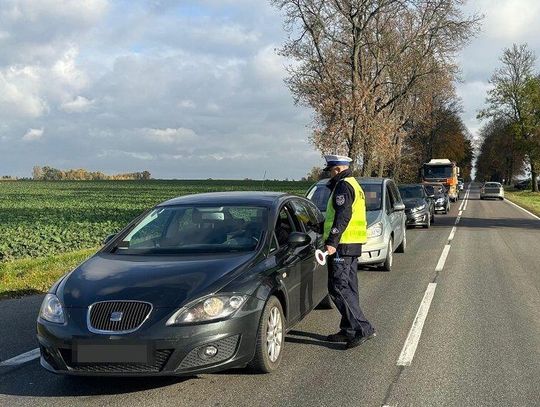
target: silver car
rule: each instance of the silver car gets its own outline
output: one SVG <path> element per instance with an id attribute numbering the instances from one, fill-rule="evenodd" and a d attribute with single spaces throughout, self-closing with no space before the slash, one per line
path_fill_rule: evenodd
<path id="1" fill-rule="evenodd" d="M 406 223 L 405 206 L 402 201 L 399 191 L 392 179 L 386 178 L 357 178 L 365 194 L 366 202 L 368 233 L 368 242 L 362 246 L 362 255 L 358 259 L 360 265 L 380 265 L 384 271 L 390 271 L 393 264 L 393 252 L 403 253 L 406 249 Z M 316 183 L 308 190 L 306 197 L 314 202 L 321 212 L 325 213 L 331 190 L 325 186 L 330 179 L 323 179 Z"/>
<path id="2" fill-rule="evenodd" d="M 481 187 L 480 194 L 480 199 L 482 200 L 488 198 L 497 198 L 504 201 L 504 190 L 502 184 L 495 182 L 487 182 Z"/>

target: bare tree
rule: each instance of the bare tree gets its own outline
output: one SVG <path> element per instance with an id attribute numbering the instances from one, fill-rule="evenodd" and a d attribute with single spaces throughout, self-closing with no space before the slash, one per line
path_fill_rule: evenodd
<path id="1" fill-rule="evenodd" d="M 405 124 L 409 122 L 416 103 L 414 95 L 419 96 L 418 87 L 421 82 L 449 73 L 452 78 L 455 68 L 452 57 L 467 41 L 478 27 L 479 17 L 465 18 L 460 10 L 464 0 L 272 0 L 273 4 L 285 13 L 285 24 L 289 37 L 280 53 L 296 61 L 289 68 L 287 83 L 297 102 L 313 107 L 315 114 L 311 141 L 322 153 L 345 153 L 361 166 L 363 175 L 371 175 L 378 163 L 379 172 L 383 172 L 387 162 L 400 155 Z"/>

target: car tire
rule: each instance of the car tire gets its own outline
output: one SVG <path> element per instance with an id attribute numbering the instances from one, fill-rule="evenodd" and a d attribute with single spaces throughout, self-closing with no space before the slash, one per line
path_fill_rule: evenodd
<path id="1" fill-rule="evenodd" d="M 262 373 L 269 373 L 275 371 L 279 366 L 283 353 L 283 349 L 285 342 L 285 319 L 282 306 L 279 300 L 274 296 L 270 296 L 264 307 L 258 327 L 254 357 L 248 366 L 253 370 Z M 273 351 L 270 346 L 273 345 Z"/>
<path id="2" fill-rule="evenodd" d="M 393 264 L 393 240 L 391 237 L 388 245 L 386 258 L 385 260 L 381 267 L 383 271 L 387 271 L 390 272 L 392 268 Z"/>
<path id="3" fill-rule="evenodd" d="M 407 247 L 407 243 L 406 230 L 404 230 L 404 234 L 403 239 L 400 245 L 397 247 L 396 252 L 399 253 L 405 253 Z"/>
<path id="4" fill-rule="evenodd" d="M 446 214 L 448 214 L 449 210 L 449 205 L 446 205 L 446 206 L 443 213 Z"/>
<path id="5" fill-rule="evenodd" d="M 335 308 L 334 303 L 329 294 L 327 294 L 317 306 L 317 309 L 322 309 L 326 310 L 333 309 Z"/>

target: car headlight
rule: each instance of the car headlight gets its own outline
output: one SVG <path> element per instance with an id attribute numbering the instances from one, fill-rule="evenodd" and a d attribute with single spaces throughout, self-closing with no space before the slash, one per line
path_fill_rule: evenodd
<path id="1" fill-rule="evenodd" d="M 378 222 L 368 228 L 367 230 L 367 234 L 368 238 L 371 238 L 381 236 L 383 232 L 383 226 L 382 222 Z"/>
<path id="2" fill-rule="evenodd" d="M 412 211 L 413 212 L 418 212 L 423 211 L 426 207 L 426 205 L 424 204 L 418 207 L 413 208 Z"/>
<path id="3" fill-rule="evenodd" d="M 240 308 L 247 301 L 247 296 L 234 294 L 232 295 L 215 295 L 203 298 L 192 303 L 180 309 L 173 314 L 166 323 L 167 326 L 180 324 L 202 322 L 229 317 Z"/>
<path id="4" fill-rule="evenodd" d="M 63 324 L 65 320 L 63 308 L 57 296 L 53 294 L 47 294 L 45 297 L 41 306 L 39 316 L 43 319 L 50 322 L 54 323 Z"/>

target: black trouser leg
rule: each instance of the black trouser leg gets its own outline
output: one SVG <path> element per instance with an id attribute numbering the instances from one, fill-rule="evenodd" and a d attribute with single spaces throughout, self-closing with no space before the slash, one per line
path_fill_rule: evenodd
<path id="1" fill-rule="evenodd" d="M 353 337 L 357 335 L 367 336 L 373 332 L 373 328 L 364 315 L 360 307 L 359 302 L 357 271 L 357 256 L 345 256 L 339 257 L 335 255 L 329 258 L 329 292 L 338 310 L 342 316 L 340 327 L 341 331 L 346 333 L 349 337 Z"/>

